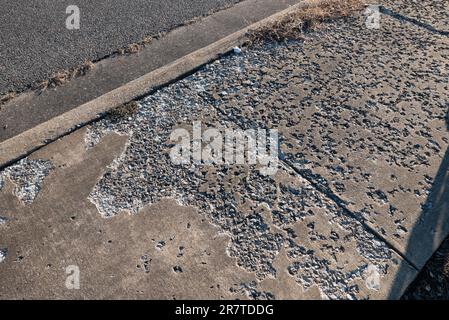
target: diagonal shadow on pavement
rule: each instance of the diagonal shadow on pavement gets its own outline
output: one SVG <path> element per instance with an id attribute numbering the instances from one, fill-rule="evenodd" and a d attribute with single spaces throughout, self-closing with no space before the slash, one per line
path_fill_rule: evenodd
<path id="1" fill-rule="evenodd" d="M 406 248 L 405 256 L 410 258 L 419 256 L 421 247 L 432 245 L 433 251 L 438 248 L 447 235 L 448 228 L 447 219 L 449 215 L 449 147 L 445 153 L 427 199 L 425 203 L 422 207 L 422 211 L 418 220 L 411 232 L 411 236 Z M 405 262 L 402 262 L 398 275 L 389 294 L 389 299 L 394 299 L 399 296 L 398 293 L 404 293 L 408 286 L 408 282 L 399 277 L 405 270 Z M 449 132 L 449 103 L 446 118 L 447 129 Z M 437 271 L 443 272 L 442 269 Z"/>

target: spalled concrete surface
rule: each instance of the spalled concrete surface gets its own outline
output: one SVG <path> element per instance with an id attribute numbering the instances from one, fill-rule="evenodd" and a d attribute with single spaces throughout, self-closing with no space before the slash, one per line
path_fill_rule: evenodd
<path id="1" fill-rule="evenodd" d="M 255 55 L 242 62 L 235 62 L 235 67 L 214 73 L 217 79 L 227 79 L 224 84 L 232 88 L 246 87 L 236 76 L 239 68 L 253 76 L 252 83 L 261 83 L 259 87 L 249 86 L 248 94 L 242 89 L 233 90 L 216 106 L 244 127 L 259 126 L 280 127 L 284 141 L 282 152 L 285 159 L 327 192 L 339 198 L 352 211 L 400 249 L 405 251 L 411 232 L 421 213 L 436 209 L 428 201 L 435 177 L 445 156 L 449 140 L 446 121 L 447 111 L 449 39 L 383 15 L 380 30 L 361 29 L 363 18 L 347 22 L 328 24 L 322 32 L 307 39 L 307 45 L 273 49 L 269 52 Z M 434 235 L 417 243 L 420 248 L 406 253 L 415 265 L 423 266 L 434 246 L 434 237 L 441 239 L 449 232 L 447 222 L 436 224 L 419 223 L 424 233 Z M 283 59 L 271 59 L 272 54 Z"/>
<path id="2" fill-rule="evenodd" d="M 0 215 L 5 220 L 0 226 L 0 298 L 134 298 L 363 299 L 399 298 L 419 270 L 449 231 L 448 214 L 448 143 L 448 38 L 425 28 L 382 14 L 381 29 L 366 29 L 363 16 L 323 24 L 317 32 L 307 34 L 302 41 L 267 45 L 244 50 L 243 54 L 225 57 L 190 76 L 140 100 L 137 113 L 122 116 L 112 115 L 47 146 L 1 174 Z M 270 128 L 280 130 L 279 170 L 272 176 L 261 175 L 258 165 L 174 165 L 170 158 L 170 135 L 176 127 L 191 130 L 193 121 L 201 121 L 203 128 L 230 129 Z M 65 267 L 77 265 L 81 273 L 81 289 L 67 290 Z M 16 189 L 39 182 L 31 197 L 21 198 Z M 373 278 L 373 267 L 379 275 L 378 283 Z M 37 178 L 29 178 L 29 171 L 36 172 Z"/>
<path id="3" fill-rule="evenodd" d="M 412 19 L 418 21 L 418 23 L 422 23 L 424 27 L 431 29 L 435 32 L 443 33 L 449 35 L 449 0 L 426 0 L 422 1 L 418 0 L 404 0 L 400 1 L 388 0 L 382 0 L 378 2 L 386 7 L 385 8 L 392 10 L 393 12 L 402 16 L 407 19 Z"/>
<path id="4" fill-rule="evenodd" d="M 230 167 L 174 166 L 167 151 L 170 145 L 169 136 L 173 128 L 186 127 L 194 120 L 200 120 L 209 126 L 233 128 L 234 124 L 220 116 L 203 95 L 202 85 L 206 85 L 209 73 L 206 69 L 204 77 L 191 77 L 157 93 L 144 101 L 138 115 L 118 119 L 111 117 L 78 132 L 33 154 L 33 158 L 50 160 L 54 168 L 46 179 L 38 198 L 29 206 L 18 207 L 18 200 L 5 189 L 3 202 L 10 213 L 3 240 L 8 250 L 9 262 L 19 259 L 21 263 L 0 265 L 7 280 L 1 290 L 6 297 L 69 297 L 222 298 L 382 298 L 384 293 L 366 287 L 368 265 L 377 266 L 385 290 L 391 288 L 402 259 L 382 241 L 371 234 L 356 220 L 348 216 L 333 202 L 287 166 L 282 164 L 274 177 L 262 176 L 256 168 L 245 166 Z M 77 265 L 86 277 L 82 282 L 85 289 L 72 293 L 57 285 L 65 275 L 57 273 L 65 264 Z M 46 270 L 44 283 L 30 291 L 22 278 L 14 275 L 26 273 L 26 280 L 35 279 L 28 268 L 31 264 L 35 273 L 41 267 Z M 39 224 L 29 225 L 36 216 L 30 212 L 39 213 Z M 410 277 L 416 272 L 411 268 L 403 276 Z M 51 253 L 46 251 L 48 246 L 53 248 Z M 42 239 L 40 246 L 35 240 Z"/>
<path id="5" fill-rule="evenodd" d="M 0 50 L 2 59 L 0 61 L 0 94 L 13 90 L 21 91 L 33 82 L 47 79 L 55 72 L 79 66 L 85 59 L 98 60 L 129 44 L 141 41 L 145 36 L 154 36 L 161 32 L 170 30 L 192 19 L 237 3 L 240 0 L 196 0 L 192 1 L 168 0 L 163 1 L 151 0 L 113 0 L 90 1 L 80 0 L 75 3 L 80 9 L 80 30 L 70 30 L 66 29 L 66 8 L 74 3 L 67 0 L 55 2 L 51 0 L 35 1 L 25 1 L 9 0 L 3 2 L 0 14 L 0 24 L 2 32 L 0 38 Z"/>

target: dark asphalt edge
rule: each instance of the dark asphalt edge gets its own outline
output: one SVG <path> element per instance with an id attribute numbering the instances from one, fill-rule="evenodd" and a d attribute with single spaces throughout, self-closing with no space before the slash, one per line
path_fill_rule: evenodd
<path id="1" fill-rule="evenodd" d="M 213 14 L 230 8 L 237 4 L 229 4 L 224 6 L 212 9 L 206 13 L 181 23 L 177 24 L 171 28 L 166 28 L 154 34 L 149 34 L 140 40 L 114 50 L 107 54 L 106 54 L 99 58 L 84 60 L 95 64 L 101 62 L 104 60 L 123 55 L 137 54 L 140 50 L 135 52 L 130 52 L 126 50 L 131 46 L 136 45 L 143 48 L 152 40 L 157 39 L 176 29 L 196 23 Z M 66 69 L 62 69 L 56 72 L 51 76 L 47 78 L 43 78 L 29 83 L 25 88 L 10 90 L 6 92 L 0 92 L 0 108 L 7 103 L 21 94 L 32 92 L 39 92 L 48 89 L 46 88 L 42 88 L 42 83 L 52 81 L 57 73 L 69 73 L 74 70 L 78 70 L 83 68 L 83 64 L 79 64 Z M 245 0 L 238 0 L 241 2 Z M 80 77 L 78 75 L 74 78 Z M 73 80 L 71 78 L 67 81 Z M 65 83 L 61 85 L 67 84 Z"/>
<path id="2" fill-rule="evenodd" d="M 304 0 L 245 0 L 227 9 L 222 10 L 179 28 L 173 30 L 139 48 L 137 54 L 113 55 L 96 63 L 94 67 L 82 76 L 74 77 L 70 72 L 62 77 L 64 85 L 49 88 L 38 92 L 30 91 L 22 93 L 0 108 L 0 144 L 5 141 L 51 119 L 63 114 L 122 86 L 146 74 L 171 63 L 193 52 L 209 45 L 229 35 Z M 56 83 L 61 79 L 54 79 Z M 133 46 L 132 50 L 137 50 Z"/>
<path id="3" fill-rule="evenodd" d="M 85 126 L 102 118 L 109 111 L 127 102 L 138 99 L 187 76 L 200 68 L 204 65 L 214 61 L 231 51 L 233 47 L 243 45 L 248 39 L 247 35 L 249 31 L 257 30 L 287 15 L 308 5 L 308 3 L 301 2 L 248 26 L 207 46 L 200 49 L 156 70 L 150 72 L 126 84 L 63 114 L 51 119 L 0 143 L 0 171 L 30 155 L 38 150 L 55 141 Z"/>

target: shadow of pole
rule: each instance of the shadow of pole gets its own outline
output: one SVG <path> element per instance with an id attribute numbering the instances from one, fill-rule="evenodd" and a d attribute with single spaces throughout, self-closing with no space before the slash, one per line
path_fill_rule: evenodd
<path id="1" fill-rule="evenodd" d="M 404 255 L 413 262 L 418 261 L 427 261 L 429 257 L 429 248 L 432 248 L 432 253 L 439 247 L 449 233 L 449 148 L 447 148 L 429 194 L 424 205 L 422 207 L 422 212 L 418 220 L 412 230 L 410 238 Z M 389 294 L 389 299 L 395 299 L 406 291 L 409 284 L 402 275 L 404 272 L 408 272 L 409 268 L 404 260 L 399 270 L 398 275 Z M 449 109 L 446 118 L 447 129 L 449 132 Z M 417 268 L 425 267 L 422 263 Z"/>

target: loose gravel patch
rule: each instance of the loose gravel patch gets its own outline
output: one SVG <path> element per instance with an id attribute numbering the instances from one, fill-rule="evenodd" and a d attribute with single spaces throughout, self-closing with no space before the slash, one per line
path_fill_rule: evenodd
<path id="1" fill-rule="evenodd" d="M 7 178 L 15 184 L 14 193 L 18 198 L 26 204 L 31 204 L 37 196 L 41 188 L 43 181 L 53 167 L 50 161 L 46 160 L 38 160 L 24 159 L 0 172 L 0 190 L 2 189 L 5 183 L 5 179 Z"/>

